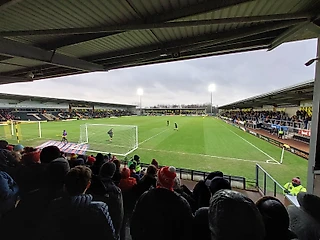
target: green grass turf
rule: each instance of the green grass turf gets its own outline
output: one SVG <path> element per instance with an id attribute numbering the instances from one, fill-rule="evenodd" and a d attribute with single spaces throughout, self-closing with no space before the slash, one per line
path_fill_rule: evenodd
<path id="1" fill-rule="evenodd" d="M 166 117 L 126 117 L 110 119 L 100 119 L 80 121 L 56 122 L 41 123 L 42 129 L 42 139 L 37 138 L 37 124 L 20 124 L 22 135 L 21 143 L 26 146 L 37 146 L 49 140 L 55 140 L 60 141 L 62 130 L 67 130 L 69 141 L 77 143 L 79 139 L 80 131 L 80 125 L 85 123 L 108 124 L 138 125 L 139 147 L 135 152 L 129 155 L 138 154 L 141 158 L 142 162 L 150 163 L 153 158 L 157 159 L 161 165 L 172 165 L 176 167 L 190 169 L 205 171 L 221 170 L 226 174 L 246 177 L 250 181 L 255 181 L 255 164 L 258 163 L 264 168 L 282 185 L 289 181 L 295 176 L 300 176 L 304 185 L 306 185 L 307 165 L 307 161 L 289 152 L 285 152 L 283 165 L 266 163 L 271 157 L 280 162 L 281 149 L 241 130 L 223 122 L 221 120 L 208 117 L 197 117 L 170 116 Z M 105 133 L 109 129 L 103 129 L 103 135 L 97 136 L 96 142 L 100 142 L 104 149 L 96 149 L 108 152 L 111 145 L 107 140 L 107 136 Z M 0 131 L 4 137 L 8 136 L 8 128 L 1 126 Z M 179 131 L 173 130 L 174 121 L 178 123 Z M 15 144 L 16 140 L 14 138 L 8 137 L 9 142 Z M 167 128 L 166 124 L 166 120 L 170 120 L 171 125 Z M 114 142 L 119 141 L 116 139 L 117 133 L 115 129 L 114 136 Z"/>

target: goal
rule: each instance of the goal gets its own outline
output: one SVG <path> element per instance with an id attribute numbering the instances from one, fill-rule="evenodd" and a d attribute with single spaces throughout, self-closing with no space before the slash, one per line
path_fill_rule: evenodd
<path id="1" fill-rule="evenodd" d="M 15 142 L 19 143 L 21 140 L 28 141 L 34 140 L 42 137 L 42 131 L 41 122 L 39 121 L 8 121 L 0 124 L 0 134 L 2 138 L 10 142 Z"/>
<path id="2" fill-rule="evenodd" d="M 126 156 L 131 153 L 138 148 L 138 127 L 133 125 L 120 125 L 98 124 L 85 124 L 80 126 L 80 136 L 79 143 L 80 145 L 85 144 L 89 144 L 87 151 L 90 152 L 98 152 L 106 154 L 110 153 L 114 155 L 122 156 Z M 110 138 L 107 132 L 112 128 L 113 130 L 113 138 L 110 142 Z"/>

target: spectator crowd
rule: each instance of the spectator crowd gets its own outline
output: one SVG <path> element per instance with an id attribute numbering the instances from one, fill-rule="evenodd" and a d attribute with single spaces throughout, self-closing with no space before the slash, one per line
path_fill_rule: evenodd
<path id="1" fill-rule="evenodd" d="M 155 158 L 146 169 L 141 167 L 140 157 L 136 155 L 122 166 L 116 157 L 99 153 L 95 156 L 65 156 L 56 146 L 48 146 L 41 150 L 20 145 L 12 146 L 2 140 L 0 146 L 0 235 L 5 239 L 102 239 L 165 240 L 191 240 L 195 239 L 212 240 L 244 239 L 249 240 L 283 240 L 290 239 L 311 240 L 320 238 L 320 197 L 300 192 L 297 197 L 301 207 L 289 206 L 288 211 L 278 199 L 271 197 L 263 197 L 256 203 L 242 194 L 231 189 L 231 185 L 220 171 L 211 172 L 205 179 L 200 181 L 191 189 L 184 185 L 177 175 L 175 167 L 171 166 L 160 167 Z"/>
<path id="2" fill-rule="evenodd" d="M 295 115 L 289 117 L 289 115 L 283 111 L 252 111 L 254 110 L 247 111 L 243 111 L 239 110 L 241 111 L 226 111 L 222 113 L 221 112 L 221 116 L 227 117 L 233 119 L 231 120 L 246 121 L 254 121 L 258 123 L 272 123 L 279 124 L 283 126 L 289 126 L 289 123 L 302 123 L 303 127 L 307 129 L 308 122 L 311 121 L 311 116 L 309 116 L 307 112 L 303 110 L 298 110 Z"/>

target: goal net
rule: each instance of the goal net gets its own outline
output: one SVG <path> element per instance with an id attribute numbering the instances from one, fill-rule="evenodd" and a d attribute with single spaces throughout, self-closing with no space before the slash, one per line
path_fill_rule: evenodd
<path id="1" fill-rule="evenodd" d="M 98 152 L 106 154 L 110 153 L 116 155 L 125 156 L 131 153 L 138 148 L 138 127 L 133 125 L 120 125 L 98 124 L 85 124 L 80 126 L 80 134 L 79 145 L 88 144 L 89 146 L 87 151 L 92 152 Z M 111 141 L 111 139 L 108 133 L 111 128 L 113 133 L 113 137 Z"/>

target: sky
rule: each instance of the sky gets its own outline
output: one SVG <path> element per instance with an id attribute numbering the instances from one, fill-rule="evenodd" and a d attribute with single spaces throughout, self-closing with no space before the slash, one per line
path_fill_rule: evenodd
<path id="1" fill-rule="evenodd" d="M 284 44 L 269 52 L 265 50 L 219 56 L 160 64 L 115 70 L 103 73 L 91 73 L 43 80 L 26 83 L 20 83 L 0 85 L 0 92 L 6 93 L 85 100 L 117 103 L 138 104 L 137 88 L 143 88 L 144 93 L 141 98 L 142 106 L 146 107 L 161 104 L 201 104 L 210 102 L 211 95 L 208 91 L 209 84 L 216 84 L 216 90 L 213 94 L 213 104 L 219 106 L 274 90 L 314 79 L 315 64 L 307 68 L 304 63 L 316 56 L 316 39 L 292 43 Z"/>

